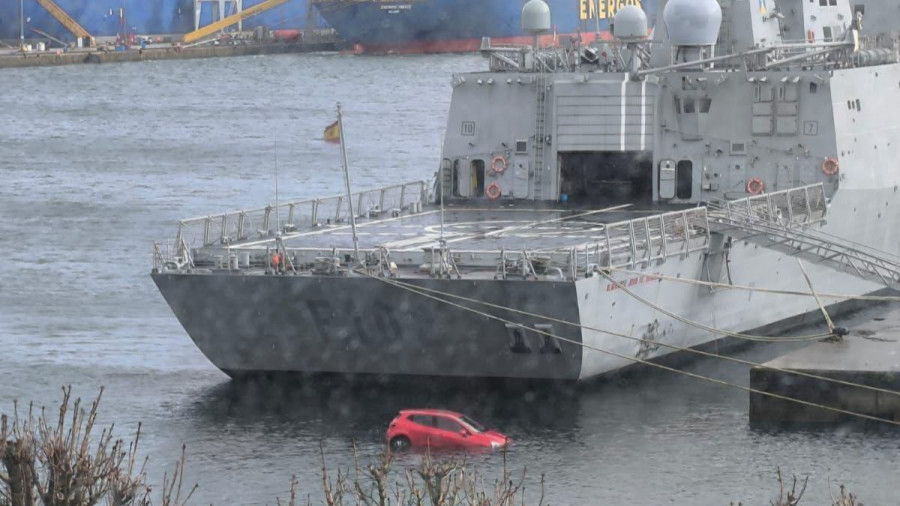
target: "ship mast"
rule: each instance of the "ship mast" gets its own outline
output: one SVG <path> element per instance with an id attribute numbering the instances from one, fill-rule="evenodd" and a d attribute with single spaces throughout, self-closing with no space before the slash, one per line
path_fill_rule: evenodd
<path id="1" fill-rule="evenodd" d="M 342 164 L 345 186 L 346 191 L 351 224 L 352 236 L 356 261 L 360 262 L 355 216 L 353 206 L 347 155 L 346 151 L 343 125 L 342 120 L 342 108 L 339 102 L 337 105 L 338 127 L 342 159 Z"/>

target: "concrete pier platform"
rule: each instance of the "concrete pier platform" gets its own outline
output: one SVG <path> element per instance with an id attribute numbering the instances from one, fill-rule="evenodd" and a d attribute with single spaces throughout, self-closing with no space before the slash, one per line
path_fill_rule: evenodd
<path id="1" fill-rule="evenodd" d="M 865 325 L 851 329 L 851 334 L 845 337 L 843 342 L 819 342 L 750 369 L 750 388 L 857 413 L 900 421 L 900 395 L 874 391 L 770 369 L 775 367 L 789 371 L 796 371 L 900 392 L 900 308 L 879 316 Z M 787 401 L 751 392 L 749 412 L 751 424 L 798 424 L 802 425 L 831 424 L 863 421 L 856 417 Z"/>
<path id="2" fill-rule="evenodd" d="M 100 49 L 90 50 L 76 50 L 68 52 L 46 51 L 38 53 L 23 53 L 12 51 L 0 52 L 0 69 L 11 68 L 107 63 L 165 60 L 177 60 L 201 58 L 226 57 L 332 51 L 341 50 L 342 44 L 338 42 L 305 42 L 297 44 L 283 44 L 211 45 L 183 48 L 169 45 L 142 49 L 135 48 L 124 51 L 113 51 Z"/>

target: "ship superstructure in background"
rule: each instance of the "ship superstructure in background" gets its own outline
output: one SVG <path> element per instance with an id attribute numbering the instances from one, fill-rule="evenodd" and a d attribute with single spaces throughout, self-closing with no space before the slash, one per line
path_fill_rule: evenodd
<path id="1" fill-rule="evenodd" d="M 528 44 L 532 38 L 520 27 L 520 12 L 524 1 L 518 0 L 309 0 L 331 27 L 335 28 L 346 41 L 357 46 L 359 52 L 385 53 L 452 52 L 473 52 L 479 49 L 483 37 L 489 37 L 499 44 Z M 552 41 L 564 44 L 573 37 L 580 37 L 584 43 L 593 40 L 596 36 L 607 37 L 611 21 L 620 8 L 631 5 L 643 8 L 651 20 L 655 20 L 657 0 L 547 0 L 553 14 L 551 30 L 544 36 L 547 43 Z"/>
<path id="2" fill-rule="evenodd" d="M 184 220 L 174 241 L 156 244 L 153 280 L 192 339 L 216 366 L 232 375 L 278 372 L 584 379 L 672 352 L 667 346 L 696 347 L 734 333 L 765 334 L 811 318 L 822 321 L 815 298 L 730 289 L 739 286 L 798 292 L 809 290 L 799 258 L 817 292 L 859 295 L 895 287 L 900 283 L 900 116 L 900 71 L 897 34 L 873 31 L 876 26 L 900 27 L 900 10 L 881 13 L 894 18 L 871 24 L 846 1 L 763 0 L 669 0 L 652 38 L 646 41 L 647 19 L 638 9 L 622 9 L 615 20 L 616 41 L 564 48 L 502 47 L 484 48 L 490 70 L 456 75 L 440 167 L 434 184 L 415 183 L 359 193 Z M 536 36 L 553 28 L 546 4 L 533 0 L 523 8 L 523 29 Z M 357 210 L 358 257 L 347 221 L 350 200 Z"/>
<path id="3" fill-rule="evenodd" d="M 177 35 L 187 33 L 195 29 L 195 0 L 133 0 L 110 2 L 103 2 L 99 0 L 53 0 L 57 5 L 95 37 L 114 37 L 124 33 L 140 35 Z M 314 19 L 307 20 L 309 12 L 307 0 L 291 0 L 285 4 L 243 21 L 243 28 L 248 30 L 261 26 L 273 29 L 294 29 L 323 26 L 323 21 L 313 12 Z M 72 40 L 73 35 L 34 0 L 24 0 L 25 37 L 34 36 L 33 28 L 68 41 Z M 0 39 L 19 39 L 20 30 L 19 0 L 0 1 Z M 200 27 L 211 23 L 221 3 L 224 15 L 232 14 L 236 8 L 234 0 L 220 2 L 203 1 L 199 21 Z M 242 0 L 242 9 L 247 9 L 263 0 Z"/>

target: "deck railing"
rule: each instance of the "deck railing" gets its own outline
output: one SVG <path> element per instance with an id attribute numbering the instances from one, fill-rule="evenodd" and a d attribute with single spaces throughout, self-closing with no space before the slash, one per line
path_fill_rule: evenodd
<path id="1" fill-rule="evenodd" d="M 175 244 L 185 244 L 190 248 L 218 245 L 229 245 L 251 240 L 271 238 L 278 232 L 287 233 L 316 227 L 324 224 L 341 223 L 349 220 L 349 206 L 346 194 L 329 197 L 294 201 L 259 208 L 235 211 L 181 220 L 178 226 Z M 428 184 L 424 180 L 362 191 L 352 194 L 355 215 L 360 216 L 376 216 L 386 213 L 397 213 L 423 204 L 427 200 Z"/>

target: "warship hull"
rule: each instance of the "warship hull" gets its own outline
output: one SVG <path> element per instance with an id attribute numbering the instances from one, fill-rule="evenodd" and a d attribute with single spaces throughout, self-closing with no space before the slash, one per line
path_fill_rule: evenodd
<path id="1" fill-rule="evenodd" d="M 157 247 L 154 280 L 188 333 L 214 364 L 231 375 L 260 372 L 331 373 L 584 380 L 726 338 L 766 341 L 794 323 L 828 321 L 819 305 L 835 310 L 859 296 L 900 287 L 900 148 L 894 103 L 900 105 L 900 35 L 861 32 L 864 13 L 845 2 L 777 1 L 781 16 L 771 16 L 775 1 L 669 0 L 648 54 L 631 47 L 599 44 L 566 50 L 485 46 L 489 71 L 455 75 L 440 166 L 433 184 L 419 183 L 279 205 L 289 225 L 282 228 L 273 207 L 182 220 L 170 256 Z M 629 8 L 616 23 L 626 37 L 640 40 L 646 30 L 645 14 Z M 810 341 L 842 334 L 831 328 L 803 338 Z M 805 34 L 803 43 L 784 34 Z"/>
<path id="2" fill-rule="evenodd" d="M 709 254 L 697 251 L 612 276 L 632 293 L 628 293 L 600 274 L 574 281 L 424 279 L 417 277 L 395 280 L 456 297 L 439 296 L 472 311 L 418 294 L 376 278 L 337 276 L 248 275 L 228 270 L 190 273 L 154 273 L 153 280 L 192 340 L 214 365 L 232 377 L 271 373 L 425 376 L 554 380 L 583 380 L 613 372 L 644 360 L 658 360 L 673 352 L 673 347 L 695 348 L 723 338 L 723 333 L 709 332 L 666 316 L 666 310 L 692 322 L 729 332 L 779 332 L 803 324 L 825 322 L 814 298 L 764 293 L 659 280 L 658 276 L 702 280 L 709 270 Z M 830 219 L 822 230 L 900 254 L 900 207 L 896 190 L 842 191 L 829 208 Z M 732 285 L 791 291 L 809 289 L 796 258 L 749 240 L 733 244 L 726 269 Z M 861 295 L 883 290 L 885 286 L 824 265 L 804 263 L 817 294 Z M 504 321 L 544 330 L 563 339 L 549 339 L 534 332 L 524 336 L 524 343 L 514 342 Z M 851 216 L 879 215 L 878 234 Z M 845 299 L 822 298 L 836 316 L 834 305 Z M 516 310 L 503 310 L 466 300 L 478 301 Z M 493 321 L 482 313 L 503 319 Z M 652 303 L 640 302 L 633 293 Z"/>

